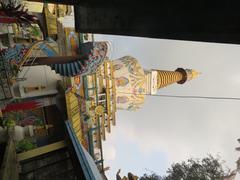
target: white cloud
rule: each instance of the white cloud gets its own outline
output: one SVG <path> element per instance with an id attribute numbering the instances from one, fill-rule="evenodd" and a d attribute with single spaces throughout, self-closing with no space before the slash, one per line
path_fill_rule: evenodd
<path id="1" fill-rule="evenodd" d="M 118 118 L 119 122 L 118 130 L 118 135 L 130 142 L 136 143 L 141 151 L 146 154 L 150 154 L 157 151 L 161 152 L 165 152 L 170 163 L 182 161 L 190 157 L 199 158 L 207 156 L 207 154 L 211 154 L 215 155 L 219 154 L 230 168 L 235 168 L 235 161 L 239 155 L 234 150 L 238 136 L 239 129 L 235 127 L 240 125 L 238 121 L 239 112 L 237 112 L 237 108 L 232 111 L 224 111 L 225 106 L 214 102 L 212 108 L 204 108 L 204 103 L 194 108 L 192 103 L 192 109 L 189 109 L 189 103 L 185 102 L 186 106 L 178 103 L 174 105 L 170 103 L 162 104 L 166 107 L 161 107 L 159 103 L 156 108 L 151 107 L 151 113 L 145 113 L 149 109 L 146 107 L 139 112 L 125 113 L 120 113 Z M 165 111 L 172 108 L 173 112 Z M 231 103 L 226 103 L 229 109 Z M 205 114 L 200 112 L 208 112 L 208 115 Z"/>
<path id="2" fill-rule="evenodd" d="M 107 144 L 106 146 L 105 144 L 103 151 L 104 155 L 104 159 L 108 161 L 112 161 L 115 160 L 116 156 L 116 148 L 114 146 Z"/>
<path id="3" fill-rule="evenodd" d="M 225 160 L 230 168 L 234 168 L 236 160 L 240 154 L 233 149 L 238 145 L 236 140 L 240 135 L 239 131 L 240 123 L 239 119 L 240 115 L 239 106 L 240 102 L 236 101 L 204 100 L 192 100 L 151 97 L 147 97 L 144 107 L 139 111 L 130 113 L 128 112 L 118 112 L 117 121 L 114 138 L 106 143 L 114 143 L 118 136 L 138 145 L 142 153 L 152 153 L 158 151 L 165 152 L 168 156 L 169 163 L 185 160 L 189 157 L 204 157 L 209 153 L 213 154 L 218 154 Z M 229 97 L 233 96 L 238 97 L 240 88 L 240 73 L 239 69 L 240 65 L 240 45 L 232 45 L 209 43 L 182 41 L 147 39 L 108 36 L 108 37 L 102 37 L 111 40 L 114 47 L 113 56 L 117 58 L 125 55 L 130 54 L 139 59 L 140 64 L 147 68 L 173 70 L 178 67 L 191 68 L 201 71 L 202 75 L 197 79 L 183 85 L 174 85 L 161 89 L 159 93 L 164 94 L 183 95 L 218 96 Z M 121 152 L 117 151 L 117 156 L 121 156 Z M 119 162 L 111 162 L 116 165 Z"/>

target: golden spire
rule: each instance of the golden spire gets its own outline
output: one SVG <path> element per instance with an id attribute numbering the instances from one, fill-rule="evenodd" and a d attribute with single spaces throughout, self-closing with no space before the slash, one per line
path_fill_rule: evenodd
<path id="1" fill-rule="evenodd" d="M 187 81 L 192 80 L 192 79 L 197 77 L 200 73 L 194 70 L 188 69 L 179 68 L 174 71 L 169 71 L 157 70 L 157 88 L 159 89 L 174 83 L 182 84 L 186 82 Z"/>
<path id="2" fill-rule="evenodd" d="M 186 69 L 186 70 L 188 74 L 188 80 L 191 80 L 199 76 L 201 73 L 197 71 L 190 69 Z"/>

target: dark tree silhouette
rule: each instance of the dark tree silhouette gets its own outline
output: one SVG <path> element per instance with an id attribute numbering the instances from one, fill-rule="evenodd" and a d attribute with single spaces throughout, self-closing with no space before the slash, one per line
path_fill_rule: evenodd
<path id="1" fill-rule="evenodd" d="M 23 4 L 17 4 L 15 0 L 9 0 L 8 3 L 0 2 L 0 16 L 2 16 L 1 20 L 0 22 L 7 23 L 16 23 L 22 26 L 24 24 L 31 26 L 32 23 L 38 23 L 38 21 L 37 17 L 28 13 L 28 8 L 27 10 Z"/>
<path id="2" fill-rule="evenodd" d="M 222 180 L 225 176 L 229 174 L 230 173 L 223 170 L 222 164 L 225 163 L 219 159 L 221 158 L 214 158 L 213 156 L 209 155 L 208 156 L 200 160 L 191 158 L 186 161 L 182 161 L 181 163 L 175 163 L 167 170 L 167 174 L 165 176 L 161 176 L 154 173 L 150 174 L 144 174 L 141 178 L 140 176 L 140 180 Z"/>

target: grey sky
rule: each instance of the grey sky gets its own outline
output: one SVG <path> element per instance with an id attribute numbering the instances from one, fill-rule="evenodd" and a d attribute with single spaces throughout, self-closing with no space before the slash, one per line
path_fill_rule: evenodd
<path id="1" fill-rule="evenodd" d="M 145 167 L 159 173 L 164 173 L 171 163 L 180 161 L 190 157 L 200 158 L 205 156 L 209 153 L 214 155 L 219 154 L 226 162 L 225 164 L 231 168 L 235 168 L 235 162 L 239 154 L 233 150 L 238 144 L 236 140 L 240 135 L 239 131 L 240 123 L 240 101 L 218 100 L 186 99 L 178 99 L 158 97 L 147 97 L 143 108 L 135 112 L 118 111 L 117 116 L 117 126 L 113 128 L 112 133 L 108 136 L 104 146 L 106 160 L 105 164 L 111 166 L 111 170 L 107 173 L 112 180 L 118 168 L 122 168 L 122 173 L 127 174 L 128 171 L 141 175 L 146 172 Z M 127 55 L 131 55 L 138 59 L 141 65 L 147 69 L 151 69 L 174 70 L 179 67 L 186 68 L 192 68 L 201 72 L 203 74 L 198 78 L 182 85 L 173 85 L 159 90 L 159 94 L 214 96 L 235 97 L 240 97 L 240 45 L 235 45 L 208 43 L 154 39 L 141 38 L 117 36 L 110 36 L 96 35 L 96 40 L 107 40 L 112 44 L 112 48 L 110 57 L 114 59 Z"/>

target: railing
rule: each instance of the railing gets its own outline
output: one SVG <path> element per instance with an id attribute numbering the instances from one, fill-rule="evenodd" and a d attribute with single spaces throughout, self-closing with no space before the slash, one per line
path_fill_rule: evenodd
<path id="1" fill-rule="evenodd" d="M 70 122 L 71 121 L 65 121 L 65 122 L 67 129 L 68 134 L 75 152 L 78 160 L 85 176 L 86 180 L 101 180 L 102 178 L 93 159 L 83 147 L 78 140 L 74 132 L 74 130 Z"/>

